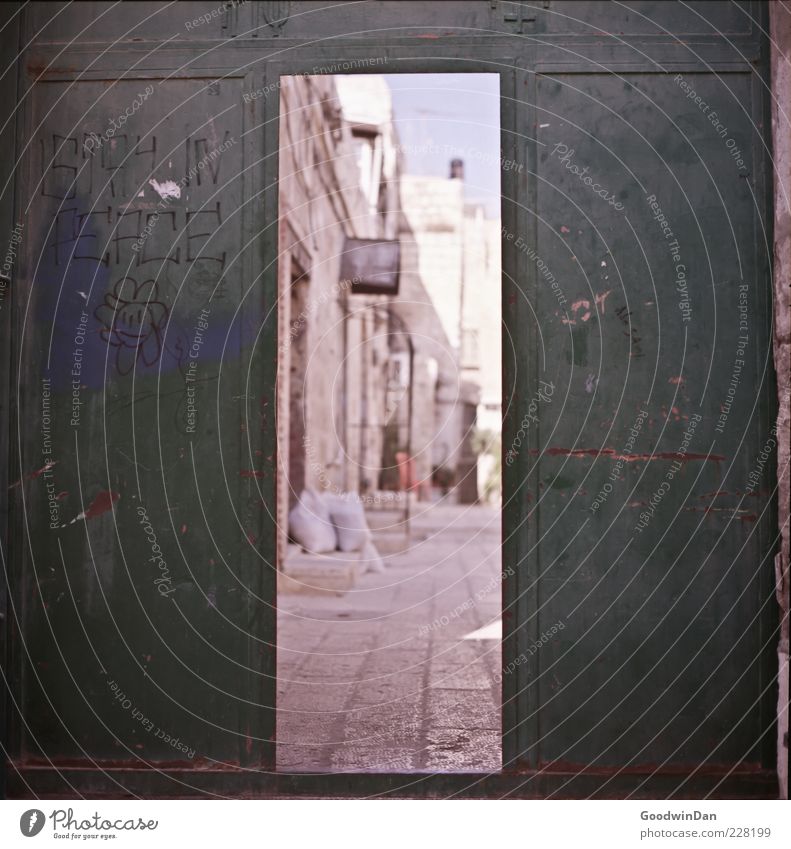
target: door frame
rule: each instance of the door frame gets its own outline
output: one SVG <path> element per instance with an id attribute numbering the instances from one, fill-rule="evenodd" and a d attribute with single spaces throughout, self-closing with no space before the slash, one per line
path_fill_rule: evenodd
<path id="1" fill-rule="evenodd" d="M 362 46 L 338 52 L 338 48 L 300 48 L 300 57 L 267 62 L 265 90 L 279 92 L 279 80 L 283 76 L 334 74 L 356 74 L 495 74 L 499 77 L 501 155 L 507 159 L 524 162 L 518 151 L 518 109 L 533 108 L 527 103 L 517 103 L 516 86 L 520 71 L 514 57 L 484 58 L 425 57 L 413 43 L 408 48 L 382 47 L 386 64 L 345 70 L 359 54 L 359 61 L 370 59 L 371 50 Z M 503 467 L 502 492 L 502 579 L 501 597 L 503 632 L 501 663 L 504 667 L 538 636 L 538 617 L 522 618 L 523 607 L 535 612 L 535 598 L 530 599 L 530 587 L 535 585 L 529 552 L 521 549 L 519 531 L 527 522 L 526 498 L 521 497 L 528 480 L 523 462 Z M 513 240 L 501 239 L 502 286 L 501 293 L 503 335 L 518 345 L 517 359 L 530 364 L 531 380 L 520 387 L 522 396 L 531 397 L 535 376 L 535 358 L 528 355 L 535 342 L 531 320 L 531 290 L 535 282 L 528 264 L 520 262 Z M 529 722 L 520 724 L 517 718 L 525 702 L 534 700 L 533 690 L 520 694 L 517 676 L 501 676 L 502 766 L 503 772 L 517 767 L 518 753 L 525 750 L 523 737 L 537 731 L 537 704 L 532 704 L 520 715 L 532 717 Z M 280 97 L 267 97 L 261 118 L 264 124 L 266 159 L 264 166 L 264 221 L 279 223 L 279 143 Z M 520 169 L 501 169 L 501 229 L 508 232 L 524 232 L 526 210 L 524 199 L 536 189 L 526 178 L 527 167 Z M 513 410 L 521 408 L 519 393 L 505 391 L 505 386 L 517 387 L 515 366 L 503 360 L 503 445 L 511 442 L 518 428 L 518 417 Z M 276 574 L 269 569 L 263 598 L 274 599 L 258 638 L 273 646 L 275 669 L 277 656 L 277 633 Z M 279 247 L 276 262 L 266 261 L 262 275 L 265 304 L 278 303 Z M 272 750 L 267 759 L 274 771 L 276 767 L 276 677 L 271 692 L 261 702 L 274 705 L 271 727 Z M 264 533 L 262 537 L 273 550 L 262 552 L 265 562 L 277 563 L 276 533 Z M 277 358 L 277 339 L 268 335 L 261 359 Z M 278 477 L 283 475 L 275 438 L 274 466 Z M 529 621 L 535 635 L 516 627 L 519 621 Z M 535 163 L 535 151 L 531 151 L 530 162 Z"/>

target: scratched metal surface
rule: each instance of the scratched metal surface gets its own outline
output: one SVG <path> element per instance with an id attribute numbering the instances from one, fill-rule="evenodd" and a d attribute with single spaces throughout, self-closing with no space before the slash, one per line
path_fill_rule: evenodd
<path id="1" fill-rule="evenodd" d="M 24 624 L 22 707 L 27 722 L 21 748 L 28 761 L 43 757 L 190 762 L 194 757 L 237 761 L 241 727 L 239 700 L 247 698 L 247 682 L 234 665 L 246 663 L 246 594 L 239 580 L 238 537 L 246 517 L 238 505 L 241 488 L 253 485 L 262 460 L 242 461 L 240 423 L 243 407 L 239 362 L 254 335 L 237 311 L 243 304 L 243 113 L 232 107 L 240 98 L 240 78 L 214 84 L 199 75 L 189 79 L 151 79 L 51 81 L 37 84 L 26 119 L 24 169 L 29 226 L 19 273 L 31 283 L 20 293 L 21 327 L 19 432 L 20 481 L 14 489 L 22 516 L 17 593 Z M 108 135 L 113 119 L 149 85 L 154 91 L 118 132 Z M 48 429 L 42 424 L 43 403 L 52 410 Z"/>
<path id="2" fill-rule="evenodd" d="M 706 72 L 682 75 L 710 107 L 707 115 L 681 91 L 673 75 L 546 75 L 538 78 L 539 138 L 537 256 L 545 258 L 558 283 L 539 273 L 537 288 L 540 322 L 539 377 L 556 387 L 550 402 L 541 404 L 538 446 L 530 473 L 536 484 L 538 633 L 562 620 L 567 627 L 543 649 L 529 674 L 541 711 L 540 736 L 531 746 L 539 764 L 673 768 L 687 764 L 761 766 L 771 671 L 772 585 L 767 581 L 772 475 L 768 468 L 757 480 L 750 477 L 767 437 L 767 410 L 773 388 L 770 349 L 762 139 L 760 99 L 756 104 L 753 75 L 730 73 L 726 85 Z M 727 133 L 713 126 L 713 112 Z"/>
<path id="3" fill-rule="evenodd" d="M 18 412 L 12 431 L 10 677 L 27 723 L 12 722 L 11 749 L 17 767 L 41 762 L 42 752 L 63 763 L 190 768 L 272 762 L 275 318 L 261 322 L 275 300 L 277 127 L 270 104 L 240 98 L 273 82 L 285 62 L 302 71 L 352 57 L 387 56 L 391 69 L 502 72 L 504 150 L 528 167 L 503 174 L 505 385 L 512 388 L 503 446 L 542 389 L 541 379 L 554 382 L 538 426 L 505 472 L 503 664 L 525 652 L 561 619 L 566 626 L 539 654 L 503 681 L 504 764 L 532 769 L 557 764 L 576 772 L 584 765 L 604 774 L 663 765 L 681 771 L 743 764 L 747 769 L 771 768 L 771 745 L 761 750 L 761 735 L 772 727 L 771 473 L 742 503 L 745 479 L 770 431 L 772 376 L 763 369 L 770 352 L 766 300 L 770 283 L 761 221 L 767 204 L 760 81 L 748 71 L 766 66 L 758 28 L 742 12 L 761 17 L 761 3 L 373 3 L 348 9 L 318 3 L 244 3 L 194 31 L 184 28 L 189 11 L 204 14 L 217 4 L 132 4 L 105 16 L 111 4 L 29 4 L 22 34 L 36 39 L 19 66 L 26 99 L 17 144 L 16 212 L 31 204 L 14 295 L 16 337 L 24 342 L 11 381 Z M 701 425 L 661 512 L 634 531 L 644 501 L 661 485 L 693 410 L 704 418 L 707 438 L 735 360 L 739 285 L 748 285 L 749 363 L 725 429 L 715 440 L 703 438 Z M 168 203 L 140 257 L 130 249 L 167 179 L 180 181 L 209 146 L 236 138 L 217 166 Z M 692 76 L 746 154 L 748 177 L 668 76 L 664 67 Z M 656 194 L 689 268 L 692 321 L 683 322 L 670 256 L 644 195 Z M 98 156 L 82 157 L 84 133 L 102 134 L 121 107 L 149 84 L 158 87 L 126 126 L 127 141 L 104 146 Z M 188 432 L 185 358 L 209 294 L 214 292 L 197 367 L 200 414 Z M 591 511 L 644 404 L 648 414 L 615 495 Z M 575 151 L 571 161 L 600 175 L 626 213 L 597 196 L 550 151 L 558 142 Z M 166 557 L 173 593 L 163 597 L 137 507 L 143 507 Z M 80 425 L 70 425 L 74 337 L 85 314 Z M 42 455 L 42 378 L 50 377 L 52 455 Z M 141 725 L 143 717 L 196 754 L 187 758 Z M 535 256 L 545 259 L 567 299 L 560 316 L 557 297 Z M 144 792 L 155 784 L 132 773 L 118 773 L 122 786 Z M 238 786 L 209 771 L 195 792 Z M 25 781 L 61 787 L 46 769 L 25 772 Z M 102 773 L 80 785 L 91 793 L 113 792 Z M 691 660 L 683 688 L 662 690 Z M 685 197 L 659 156 L 672 157 Z M 710 176 L 680 133 L 705 152 Z M 59 497 L 51 530 L 48 483 Z M 392 781 L 364 785 L 398 793 Z M 533 247 L 534 257 L 515 242 L 518 233 Z M 155 163 L 159 190 L 146 182 Z"/>

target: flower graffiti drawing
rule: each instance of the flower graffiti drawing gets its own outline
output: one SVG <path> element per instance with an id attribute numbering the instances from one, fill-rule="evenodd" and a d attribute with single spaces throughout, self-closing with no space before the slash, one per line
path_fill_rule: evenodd
<path id="1" fill-rule="evenodd" d="M 139 284 L 132 277 L 124 277 L 116 283 L 112 292 L 106 294 L 104 301 L 95 311 L 95 317 L 104 325 L 100 333 L 103 340 L 116 349 L 116 369 L 120 375 L 127 375 L 134 369 L 138 359 L 146 366 L 154 365 L 160 358 L 163 348 L 163 334 L 168 318 L 168 307 L 158 299 L 158 288 L 155 280 L 147 280 Z"/>

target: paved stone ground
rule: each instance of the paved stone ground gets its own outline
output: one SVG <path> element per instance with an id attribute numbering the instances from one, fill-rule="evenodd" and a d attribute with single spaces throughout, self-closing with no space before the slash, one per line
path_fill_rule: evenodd
<path id="1" fill-rule="evenodd" d="M 416 505 L 409 551 L 385 557 L 388 567 L 384 573 L 363 575 L 355 588 L 341 596 L 280 595 L 279 604 L 278 665 L 278 769 L 288 772 L 401 771 L 488 771 L 500 769 L 500 689 L 493 678 L 500 665 L 500 639 L 463 639 L 469 634 L 497 620 L 500 612 L 500 511 L 486 507 Z"/>

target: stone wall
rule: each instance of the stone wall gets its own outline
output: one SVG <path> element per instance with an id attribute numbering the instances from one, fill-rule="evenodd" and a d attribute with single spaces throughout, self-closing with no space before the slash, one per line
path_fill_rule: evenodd
<path id="1" fill-rule="evenodd" d="M 433 409 L 418 410 L 415 420 L 416 446 L 424 451 L 418 464 L 421 476 L 434 467 L 444 467 L 457 476 L 462 466 L 469 469 L 473 434 L 468 427 L 471 406 L 476 408 L 477 427 L 486 427 L 498 433 L 501 427 L 501 299 L 499 221 L 485 219 L 482 206 L 465 204 L 463 179 L 405 176 L 401 181 L 405 228 L 402 238 L 403 266 L 410 281 L 411 325 L 421 328 L 419 334 L 421 355 L 435 363 L 436 387 Z M 479 473 L 478 490 L 485 482 Z"/>
<path id="2" fill-rule="evenodd" d="M 343 110 L 336 78 L 329 76 L 285 77 L 281 88 L 280 201 L 279 396 L 278 400 L 279 466 L 279 523 L 285 536 L 287 505 L 295 499 L 288 482 L 290 456 L 303 445 L 306 486 L 340 492 L 375 488 L 381 459 L 388 349 L 386 312 L 375 306 L 382 298 L 355 294 L 339 277 L 345 238 L 378 238 L 394 234 L 397 224 L 397 167 L 392 128 L 386 126 L 381 141 L 386 161 L 378 172 L 384 183 L 379 206 L 373 206 L 361 175 L 359 143 Z M 293 343 L 301 332 L 305 334 L 304 353 Z M 304 432 L 303 440 L 289 440 L 289 431 Z M 300 298 L 291 297 L 296 286 L 304 289 Z M 375 101 L 381 110 L 382 96 Z"/>
<path id="3" fill-rule="evenodd" d="M 787 107 L 791 100 L 791 12 L 781 3 L 770 3 L 770 10 L 773 145 L 775 179 L 774 316 L 774 357 L 777 376 L 779 401 L 777 427 L 778 519 L 781 539 L 780 550 L 776 556 L 777 596 L 780 609 L 781 628 L 778 649 L 779 672 L 778 721 L 778 772 L 782 798 L 788 799 L 789 638 L 789 519 L 791 515 L 791 489 L 789 482 L 790 441 L 789 437 L 791 374 L 791 123 Z"/>

